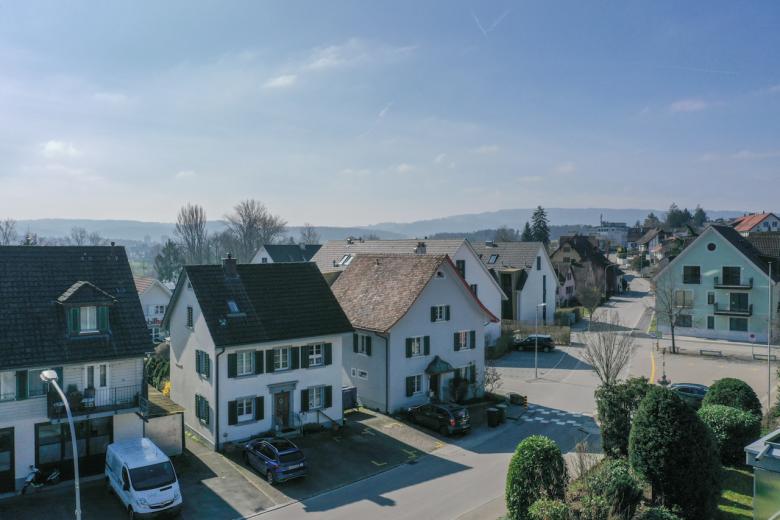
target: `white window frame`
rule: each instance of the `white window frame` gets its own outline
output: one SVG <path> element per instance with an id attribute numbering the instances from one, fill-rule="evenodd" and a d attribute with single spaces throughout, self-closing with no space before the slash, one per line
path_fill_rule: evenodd
<path id="1" fill-rule="evenodd" d="M 309 362 L 308 366 L 311 367 L 324 366 L 324 344 L 320 343 L 309 345 Z"/>
<path id="2" fill-rule="evenodd" d="M 457 332 L 459 336 L 459 346 L 458 351 L 466 351 L 470 350 L 471 346 L 469 344 L 470 334 L 470 330 L 462 330 Z"/>
<path id="3" fill-rule="evenodd" d="M 415 337 L 411 337 L 412 342 L 411 349 L 411 357 L 415 357 L 424 356 L 424 340 L 423 336 L 417 336 Z M 414 348 L 417 347 L 417 349 Z"/>
<path id="4" fill-rule="evenodd" d="M 675 308 L 694 308 L 694 290 L 676 289 L 674 295 L 674 304 Z M 678 294 L 683 293 L 682 304 L 678 304 Z"/>
<path id="5" fill-rule="evenodd" d="M 246 351 L 241 351 L 237 352 L 236 365 L 236 375 L 239 377 L 251 375 L 254 375 L 254 365 L 255 351 L 248 350 Z"/>
<path id="6" fill-rule="evenodd" d="M 351 377 L 355 378 L 356 376 L 356 368 L 352 367 L 351 370 Z"/>
<path id="7" fill-rule="evenodd" d="M 357 372 L 357 378 L 360 379 L 364 380 L 368 380 L 368 373 L 367 371 L 362 369 L 358 369 Z"/>
<path id="8" fill-rule="evenodd" d="M 418 374 L 410 376 L 414 382 L 413 391 L 413 395 L 417 395 L 422 394 L 424 390 L 423 387 L 423 378 L 422 374 Z"/>
<path id="9" fill-rule="evenodd" d="M 85 334 L 98 332 L 97 315 L 97 306 L 83 306 L 79 308 L 80 319 L 80 333 Z"/>
<path id="10" fill-rule="evenodd" d="M 357 353 L 367 356 L 367 344 L 369 336 L 365 334 L 358 334 L 358 348 Z"/>
<path id="11" fill-rule="evenodd" d="M 83 374 L 83 389 L 89 388 L 88 373 L 89 375 L 89 368 L 93 369 L 94 387 L 97 390 L 110 387 L 110 366 L 106 363 L 100 363 L 98 364 L 90 364 L 84 365 Z M 105 384 L 101 384 L 103 373 L 105 376 Z"/>
<path id="12" fill-rule="evenodd" d="M 491 254 L 489 257 L 488 261 L 487 263 L 492 265 L 496 263 L 499 256 L 498 254 Z"/>
<path id="13" fill-rule="evenodd" d="M 354 255 L 347 253 L 342 256 L 338 263 L 339 266 L 349 266 L 354 257 Z"/>
<path id="14" fill-rule="evenodd" d="M 435 305 L 434 307 L 436 310 L 436 317 L 435 322 L 447 321 L 446 320 L 446 305 Z"/>
<path id="15" fill-rule="evenodd" d="M 236 419 L 238 423 L 254 421 L 255 416 L 255 412 L 254 408 L 255 404 L 255 397 L 243 397 L 236 399 Z"/>
<path id="16" fill-rule="evenodd" d="M 308 390 L 309 406 L 308 410 L 319 410 L 324 409 L 325 402 L 324 401 L 324 391 L 325 387 L 321 385 L 319 386 L 309 387 Z"/>
<path id="17" fill-rule="evenodd" d="M 11 400 L 15 400 L 16 396 L 16 371 L 2 371 L 0 374 L 0 401 Z"/>
<path id="18" fill-rule="evenodd" d="M 274 353 L 273 355 L 274 371 L 280 371 L 289 370 L 291 367 L 291 347 L 288 346 L 284 347 L 276 347 L 273 349 Z"/>

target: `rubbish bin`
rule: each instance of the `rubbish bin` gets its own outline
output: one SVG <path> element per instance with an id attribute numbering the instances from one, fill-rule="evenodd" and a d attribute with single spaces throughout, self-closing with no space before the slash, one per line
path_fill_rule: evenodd
<path id="1" fill-rule="evenodd" d="M 499 409 L 491 407 L 486 410 L 487 418 L 487 422 L 489 427 L 497 427 L 500 422 Z"/>
<path id="2" fill-rule="evenodd" d="M 498 410 L 499 416 L 499 422 L 503 424 L 506 420 L 507 412 L 507 405 L 505 404 L 498 404 L 494 407 Z"/>

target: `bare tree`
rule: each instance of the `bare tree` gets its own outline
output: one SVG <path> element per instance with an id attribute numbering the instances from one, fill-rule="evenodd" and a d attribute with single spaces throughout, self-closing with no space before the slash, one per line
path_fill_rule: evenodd
<path id="1" fill-rule="evenodd" d="M 271 244 L 285 233 L 286 221 L 277 215 L 272 215 L 262 203 L 253 199 L 248 199 L 238 203 L 234 208 L 233 214 L 225 216 L 228 222 L 228 228 L 232 234 L 239 248 L 238 257 L 248 262 L 263 244 Z"/>
<path id="2" fill-rule="evenodd" d="M 10 245 L 16 243 L 18 236 L 16 229 L 16 221 L 10 218 L 5 219 L 0 221 L 0 245 Z"/>
<path id="3" fill-rule="evenodd" d="M 501 374 L 496 367 L 494 360 L 489 360 L 485 362 L 484 376 L 483 374 L 482 384 L 484 391 L 493 394 L 499 391 L 503 384 Z"/>
<path id="4" fill-rule="evenodd" d="M 584 478 L 600 461 L 601 457 L 590 451 L 590 447 L 587 441 L 585 440 L 575 444 L 575 457 L 573 463 L 573 467 L 572 476 L 574 481 L 582 481 L 586 487 L 589 486 L 590 480 Z"/>
<path id="5" fill-rule="evenodd" d="M 675 330 L 677 323 L 679 317 L 684 314 L 690 305 L 686 301 L 684 292 L 678 290 L 668 275 L 657 282 L 654 286 L 656 310 L 656 318 L 657 324 L 662 321 L 669 326 L 671 341 L 671 353 L 677 353 L 675 337 Z"/>
<path id="6" fill-rule="evenodd" d="M 578 280 L 576 286 L 576 296 L 579 304 L 585 308 L 589 314 L 589 329 L 595 318 L 594 313 L 601 303 L 602 299 L 602 290 L 600 286 L 596 281 L 591 272 L 591 276 Z"/>
<path id="7" fill-rule="evenodd" d="M 206 214 L 204 208 L 198 205 L 188 203 L 179 210 L 174 232 L 180 243 L 185 254 L 186 261 L 191 264 L 203 264 L 207 259 L 207 247 Z"/>
<path id="8" fill-rule="evenodd" d="M 317 232 L 314 226 L 309 223 L 305 223 L 300 230 L 300 243 L 307 245 L 320 244 L 320 236 Z"/>
<path id="9" fill-rule="evenodd" d="M 92 246 L 96 246 L 105 245 L 109 242 L 105 239 L 96 231 L 88 234 L 86 238 L 87 243 Z"/>
<path id="10" fill-rule="evenodd" d="M 87 230 L 82 227 L 76 226 L 72 228 L 68 237 L 73 244 L 78 246 L 82 246 L 87 244 L 88 234 Z"/>
<path id="11" fill-rule="evenodd" d="M 596 329 L 584 335 L 585 347 L 583 354 L 584 360 L 589 363 L 603 384 L 611 385 L 617 382 L 620 374 L 630 361 L 634 345 L 634 340 L 631 330 L 623 326 L 618 313 L 613 311 L 608 315 L 606 320 L 598 323 Z"/>

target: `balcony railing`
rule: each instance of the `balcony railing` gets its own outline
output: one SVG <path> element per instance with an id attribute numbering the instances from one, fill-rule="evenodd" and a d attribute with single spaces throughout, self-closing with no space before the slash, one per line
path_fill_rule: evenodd
<path id="1" fill-rule="evenodd" d="M 142 391 L 142 385 L 130 385 L 128 386 L 101 388 L 89 388 L 83 391 L 72 391 L 65 394 L 71 409 L 71 413 L 75 416 L 89 414 L 138 408 Z M 50 419 L 66 419 L 65 409 L 58 393 L 52 389 L 47 395 L 48 413 Z"/>
<path id="2" fill-rule="evenodd" d="M 736 307 L 732 306 L 726 307 L 722 307 L 717 303 L 713 304 L 714 308 L 714 313 L 717 315 L 744 316 L 752 316 L 753 310 L 753 304 L 749 304 L 748 306 L 742 306 Z"/>
<path id="3" fill-rule="evenodd" d="M 753 278 L 749 278 L 746 283 L 740 279 L 723 279 L 719 276 L 714 276 L 714 287 L 720 289 L 736 289 L 749 290 L 753 288 Z"/>

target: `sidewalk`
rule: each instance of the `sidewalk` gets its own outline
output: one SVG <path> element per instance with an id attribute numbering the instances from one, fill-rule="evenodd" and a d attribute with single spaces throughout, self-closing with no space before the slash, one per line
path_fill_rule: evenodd
<path id="1" fill-rule="evenodd" d="M 718 339 L 711 339 L 687 336 L 683 336 L 675 335 L 675 343 L 680 354 L 695 355 L 701 355 L 700 351 L 704 350 L 716 352 L 720 352 L 724 357 L 741 359 L 751 361 L 765 361 L 767 353 L 767 345 L 758 343 L 740 342 Z M 665 335 L 660 341 L 660 346 L 669 349 L 671 346 L 671 336 Z M 780 356 L 780 347 L 772 345 L 772 356 Z M 753 353 L 761 357 L 757 359 L 753 358 Z"/>

